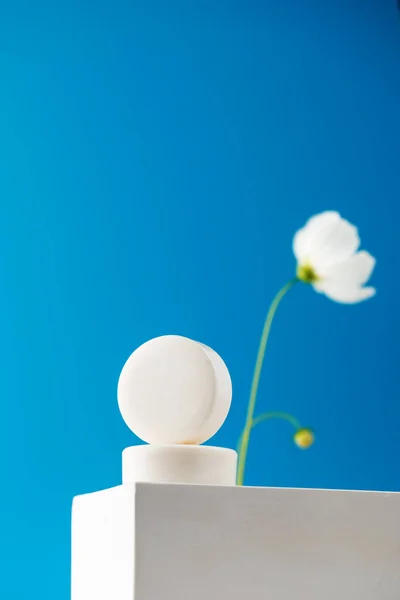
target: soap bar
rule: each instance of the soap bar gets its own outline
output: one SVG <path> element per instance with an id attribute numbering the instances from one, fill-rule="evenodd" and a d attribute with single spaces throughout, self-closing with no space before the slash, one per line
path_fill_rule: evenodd
<path id="1" fill-rule="evenodd" d="M 128 426 L 139 438 L 148 443 L 160 445 L 171 444 L 201 444 L 213 436 L 223 424 L 229 411 L 232 395 L 232 386 L 228 369 L 219 355 L 209 347 L 185 337 L 174 335 L 169 335 L 152 339 L 135 350 L 128 359 L 123 368 L 118 383 L 118 403 L 123 418 Z"/>

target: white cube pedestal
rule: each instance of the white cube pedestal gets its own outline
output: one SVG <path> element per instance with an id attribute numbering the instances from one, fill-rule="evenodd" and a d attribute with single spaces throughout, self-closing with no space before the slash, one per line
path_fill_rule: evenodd
<path id="1" fill-rule="evenodd" d="M 400 600 L 400 494 L 390 493 L 256 488 L 223 486 L 134 483 L 75 498 L 73 508 L 72 554 L 72 600 Z"/>

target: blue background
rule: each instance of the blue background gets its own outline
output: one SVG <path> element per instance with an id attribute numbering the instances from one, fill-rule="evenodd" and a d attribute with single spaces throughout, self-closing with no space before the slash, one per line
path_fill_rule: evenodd
<path id="1" fill-rule="evenodd" d="M 314 213 L 334 208 L 360 227 L 363 246 L 379 259 L 373 283 L 378 289 L 377 298 L 356 306 L 338 306 L 305 286 L 294 289 L 281 306 L 272 332 L 259 398 L 259 410 L 288 410 L 319 432 L 316 446 L 304 453 L 291 443 L 292 428 L 285 422 L 266 423 L 253 434 L 246 483 L 261 485 L 400 490 L 399 472 L 399 261 L 400 19 L 394 0 L 263 0 L 235 0 L 211 2 L 112 1 L 16 2 L 2 4 L 0 24 L 0 132 L 1 398 L 0 595 L 8 600 L 69 598 L 69 524 L 71 499 L 76 494 L 111 486 L 120 482 L 120 450 L 137 442 L 121 420 L 116 403 L 116 383 L 122 365 L 132 350 L 151 337 L 174 332 L 207 342 L 223 356 L 230 369 L 235 388 L 230 418 L 212 443 L 234 447 L 243 422 L 258 341 L 266 309 L 277 289 L 295 273 L 291 245 L 293 233 Z"/>

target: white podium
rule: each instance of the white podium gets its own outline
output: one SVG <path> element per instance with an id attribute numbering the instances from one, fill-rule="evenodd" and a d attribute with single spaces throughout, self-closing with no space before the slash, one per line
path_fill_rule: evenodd
<path id="1" fill-rule="evenodd" d="M 400 600 L 400 493 L 334 491 L 235 487 L 237 455 L 233 450 L 197 445 L 213 435 L 222 424 L 229 409 L 231 395 L 230 378 L 222 359 L 208 348 L 175 335 L 154 341 L 129 359 L 122 372 L 119 385 L 119 402 L 122 414 L 131 428 L 150 444 L 126 449 L 123 454 L 122 485 L 110 489 L 76 497 L 73 502 L 71 600 Z"/>
<path id="2" fill-rule="evenodd" d="M 72 546 L 72 600 L 367 600 L 400 600 L 400 494 L 388 493 L 255 488 L 214 486 L 137 483 L 79 497 L 74 500 Z"/>

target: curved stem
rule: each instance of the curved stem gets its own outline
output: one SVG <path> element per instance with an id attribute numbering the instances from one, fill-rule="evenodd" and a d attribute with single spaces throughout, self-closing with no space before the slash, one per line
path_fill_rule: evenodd
<path id="1" fill-rule="evenodd" d="M 280 412 L 269 412 L 267 413 L 263 413 L 253 419 L 252 424 L 252 428 L 253 428 L 260 423 L 266 420 L 271 419 L 282 419 L 287 421 L 297 430 L 301 429 L 301 425 L 299 421 L 293 416 L 288 413 Z"/>
<path id="2" fill-rule="evenodd" d="M 271 326 L 277 309 L 282 299 L 286 294 L 299 280 L 297 276 L 282 287 L 275 297 L 269 309 L 264 325 L 261 338 L 257 356 L 251 389 L 245 425 L 241 437 L 239 452 L 237 479 L 237 485 L 243 485 L 246 461 L 251 431 L 253 424 L 254 413 L 261 372 Z"/>
<path id="3" fill-rule="evenodd" d="M 271 419 L 281 419 L 285 420 L 291 424 L 297 431 L 302 428 L 300 422 L 292 415 L 288 413 L 280 412 L 267 412 L 259 415 L 252 420 L 252 425 L 251 429 L 252 429 L 263 421 Z M 238 441 L 237 450 L 239 453 L 242 440 L 242 433 Z"/>

